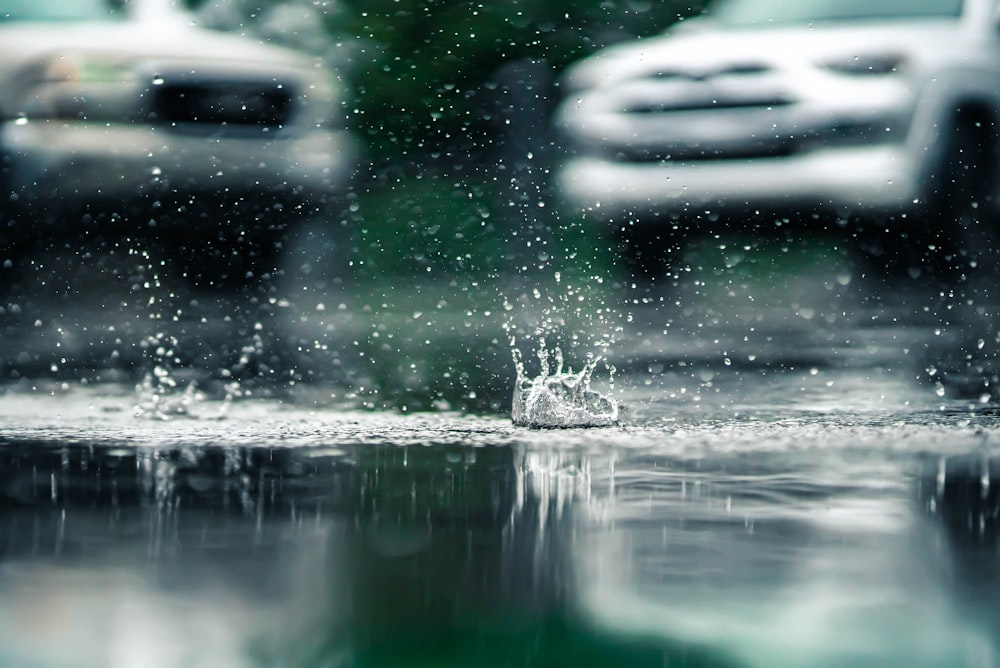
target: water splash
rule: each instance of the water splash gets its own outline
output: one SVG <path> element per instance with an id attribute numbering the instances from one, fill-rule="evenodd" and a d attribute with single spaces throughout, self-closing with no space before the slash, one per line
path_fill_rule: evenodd
<path id="1" fill-rule="evenodd" d="M 151 368 L 136 386 L 134 413 L 136 417 L 154 420 L 169 420 L 177 418 L 200 418 L 195 409 L 206 401 L 205 395 L 199 391 L 196 381 L 192 378 L 181 380 L 173 366 L 181 362 L 178 352 L 180 343 L 176 337 L 161 332 L 147 337 L 141 343 L 145 359 Z M 227 387 L 227 399 L 230 394 Z"/>
<path id="2" fill-rule="evenodd" d="M 204 399 L 193 382 L 181 389 L 176 381 L 164 367 L 157 366 L 152 373 L 147 373 L 136 387 L 136 401 L 134 410 L 136 417 L 157 420 L 168 420 L 180 417 L 193 417 L 192 408 Z"/>
<path id="3" fill-rule="evenodd" d="M 608 427 L 618 424 L 618 403 L 611 397 L 590 389 L 591 376 L 602 358 L 590 354 L 583 369 L 575 374 L 571 369 L 563 371 L 564 360 L 560 348 L 555 348 L 555 370 L 550 368 L 550 354 L 542 338 L 537 353 L 541 366 L 541 371 L 537 377 L 532 378 L 527 375 L 520 352 L 512 337 L 511 341 L 517 375 L 513 399 L 512 420 L 515 425 L 536 428 Z"/>

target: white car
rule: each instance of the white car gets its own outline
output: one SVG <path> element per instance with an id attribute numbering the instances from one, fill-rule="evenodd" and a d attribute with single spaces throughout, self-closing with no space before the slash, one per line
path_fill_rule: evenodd
<path id="1" fill-rule="evenodd" d="M 316 212 L 349 181 L 357 160 L 355 141 L 338 120 L 346 91 L 335 75 L 310 56 L 240 36 L 202 29 L 174 0 L 0 0 L 0 245 L 8 262 L 11 246 L 25 238 L 48 238 L 78 232 L 127 235 L 148 230 L 190 255 L 199 256 L 204 275 L 225 273 L 226 262 L 255 255 L 271 259 L 277 239 L 289 223 Z"/>
<path id="2" fill-rule="evenodd" d="M 780 224 L 780 216 L 814 225 L 814 219 L 872 220 L 907 232 L 912 244 L 924 235 L 940 248 L 942 238 L 961 241 L 972 256 L 982 245 L 1000 181 L 997 171 L 1000 110 L 1000 17 L 997 0 L 719 0 L 701 16 L 682 22 L 660 36 L 608 48 L 574 65 L 561 83 L 565 96 L 555 120 L 573 150 L 556 179 L 568 203 L 614 224 L 617 229 L 655 230 L 710 231 L 723 224 L 760 226 Z"/>

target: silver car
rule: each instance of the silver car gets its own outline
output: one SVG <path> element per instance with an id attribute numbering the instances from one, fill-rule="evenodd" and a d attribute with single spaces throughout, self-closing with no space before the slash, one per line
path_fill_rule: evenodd
<path id="1" fill-rule="evenodd" d="M 322 209 L 328 199 L 344 187 L 356 164 L 355 142 L 338 121 L 345 92 L 335 75 L 310 56 L 243 37 L 203 29 L 171 0 L 0 0 L 0 232 L 5 252 L 20 238 L 73 233 L 83 211 L 88 228 L 102 233 L 151 229 L 193 256 L 214 253 L 216 258 L 272 254 L 274 240 L 289 222 Z"/>
<path id="2" fill-rule="evenodd" d="M 719 0 L 700 17 L 682 22 L 661 36 L 606 49 L 576 64 L 564 79 L 565 99 L 557 115 L 557 125 L 574 151 L 557 176 L 560 189 L 571 204 L 622 229 L 701 231 L 716 229 L 719 219 L 740 225 L 781 225 L 783 215 L 793 222 L 872 220 L 905 232 L 916 246 L 941 248 L 942 239 L 957 240 L 970 257 L 989 243 L 990 221 L 998 186 L 996 133 L 1000 116 L 1000 14 L 995 0 Z"/>

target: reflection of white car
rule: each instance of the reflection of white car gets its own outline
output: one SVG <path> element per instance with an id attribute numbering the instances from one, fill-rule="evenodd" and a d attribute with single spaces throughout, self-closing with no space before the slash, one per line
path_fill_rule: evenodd
<path id="1" fill-rule="evenodd" d="M 571 204 L 623 226 L 655 223 L 685 229 L 707 228 L 728 211 L 772 223 L 776 212 L 808 219 L 825 211 L 846 220 L 855 216 L 905 224 L 918 220 L 942 226 L 927 214 L 940 210 L 984 212 L 997 188 L 997 124 L 1000 119 L 1000 18 L 995 0 L 720 0 L 699 18 L 686 21 L 664 35 L 603 50 L 573 67 L 564 81 L 565 97 L 555 122 L 575 151 L 558 174 L 559 187 Z"/>
<path id="2" fill-rule="evenodd" d="M 146 228 L 151 217 L 157 220 L 157 233 L 196 250 L 218 247 L 225 253 L 269 253 L 269 248 L 251 248 L 249 240 L 270 239 L 295 215 L 316 211 L 348 181 L 356 159 L 353 140 L 335 121 L 343 96 L 333 74 L 308 56 L 238 36 L 198 28 L 193 18 L 177 8 L 178 0 L 0 0 L 0 209 L 2 241 L 18 234 L 66 232 L 68 212 L 88 211 L 93 219 L 131 220 Z"/>

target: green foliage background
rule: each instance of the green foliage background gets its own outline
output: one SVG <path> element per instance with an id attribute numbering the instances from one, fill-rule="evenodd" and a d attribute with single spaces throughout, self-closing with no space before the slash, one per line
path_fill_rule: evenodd
<path id="1" fill-rule="evenodd" d="M 360 131 L 376 161 L 389 161 L 404 156 L 448 150 L 470 153 L 487 149 L 496 128 L 496 74 L 508 63 L 529 59 L 549 67 L 554 80 L 566 64 L 610 44 L 658 33 L 679 19 L 701 12 L 706 0 L 281 0 L 309 7 L 319 15 L 323 29 L 338 46 L 328 54 L 346 69 L 353 92 L 346 109 L 352 125 Z M 279 0 L 184 0 L 197 11 L 216 9 L 240 23 L 227 28 L 254 31 L 254 26 Z"/>
<path id="2" fill-rule="evenodd" d="M 463 151 L 487 148 L 496 127 L 494 115 L 496 104 L 496 73 L 507 63 L 528 58 L 549 65 L 554 77 L 566 64 L 609 44 L 659 32 L 677 20 L 699 11 L 704 3 L 669 0 L 500 0 L 481 2 L 475 0 L 343 0 L 347 11 L 341 16 L 331 16 L 327 30 L 361 39 L 360 51 L 353 58 L 357 113 L 353 119 L 378 157 L 392 157 L 450 147 Z"/>

